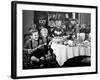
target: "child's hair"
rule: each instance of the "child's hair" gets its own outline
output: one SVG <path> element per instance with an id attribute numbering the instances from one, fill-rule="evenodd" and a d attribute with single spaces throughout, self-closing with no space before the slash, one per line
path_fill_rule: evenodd
<path id="1" fill-rule="evenodd" d="M 29 28 L 29 34 L 32 35 L 32 33 L 38 32 L 38 30 L 37 29 Z"/>
<path id="2" fill-rule="evenodd" d="M 42 29 L 41 27 L 40 33 L 42 30 L 46 30 L 48 33 L 48 29 L 43 27 Z"/>

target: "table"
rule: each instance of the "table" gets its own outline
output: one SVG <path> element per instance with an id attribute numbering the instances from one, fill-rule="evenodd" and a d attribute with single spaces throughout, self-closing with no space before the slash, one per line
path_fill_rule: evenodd
<path id="1" fill-rule="evenodd" d="M 87 56 L 91 56 L 91 47 L 89 46 L 81 46 L 79 45 L 75 46 L 71 46 L 67 45 L 67 46 L 62 44 L 52 43 L 51 48 L 53 49 L 53 53 L 56 55 L 56 59 L 59 65 L 62 66 L 64 63 L 65 62 L 69 59 L 74 57 L 77 56 L 81 56 L 86 55 Z"/>

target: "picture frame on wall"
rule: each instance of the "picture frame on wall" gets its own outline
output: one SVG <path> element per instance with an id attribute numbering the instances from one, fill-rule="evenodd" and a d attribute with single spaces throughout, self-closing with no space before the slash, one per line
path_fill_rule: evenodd
<path id="1" fill-rule="evenodd" d="M 97 13 L 98 9 L 97 6 L 82 5 L 62 4 L 52 3 L 32 2 L 16 1 L 12 1 L 11 4 L 11 78 L 15 79 L 24 78 L 46 77 L 57 76 L 77 75 L 90 74 L 97 74 L 97 56 L 98 58 L 97 49 L 97 34 L 98 36 L 97 29 L 97 21 L 98 23 L 97 17 L 98 17 Z"/>

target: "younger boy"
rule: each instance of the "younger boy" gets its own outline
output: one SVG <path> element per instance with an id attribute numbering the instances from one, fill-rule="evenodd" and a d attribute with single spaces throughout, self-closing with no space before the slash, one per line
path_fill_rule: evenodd
<path id="1" fill-rule="evenodd" d="M 58 65 L 56 61 L 56 57 L 53 53 L 53 51 L 48 44 L 49 43 L 51 39 L 48 35 L 48 29 L 47 28 L 43 28 L 40 30 L 41 38 L 41 43 L 46 45 L 43 47 L 42 46 L 42 51 L 45 55 L 44 67 L 57 67 Z"/>

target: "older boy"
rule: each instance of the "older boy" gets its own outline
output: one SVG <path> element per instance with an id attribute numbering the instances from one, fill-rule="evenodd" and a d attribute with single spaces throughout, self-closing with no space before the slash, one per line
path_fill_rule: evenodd
<path id="1" fill-rule="evenodd" d="M 44 55 L 42 51 L 41 52 L 41 47 L 45 45 L 40 45 L 39 36 L 39 34 L 37 30 L 35 28 L 32 32 L 31 30 L 30 37 L 30 39 L 26 41 L 25 45 L 24 46 L 24 52 L 25 50 L 28 54 L 30 58 L 29 57 L 30 61 L 29 63 L 31 67 L 32 68 L 37 68 L 41 67 L 41 65 L 40 61 L 43 60 Z"/>

